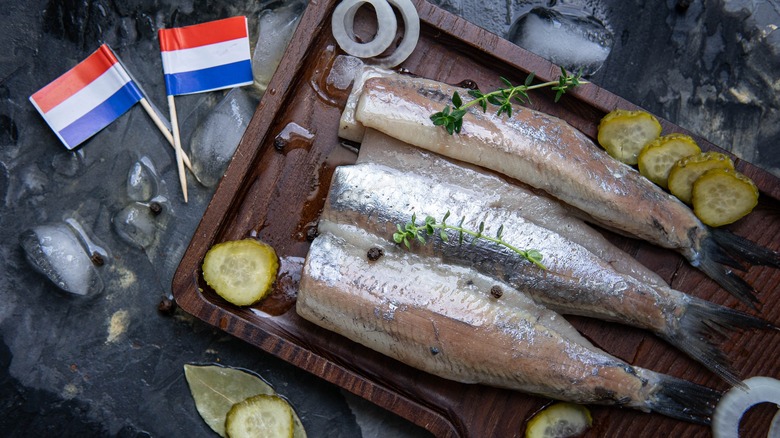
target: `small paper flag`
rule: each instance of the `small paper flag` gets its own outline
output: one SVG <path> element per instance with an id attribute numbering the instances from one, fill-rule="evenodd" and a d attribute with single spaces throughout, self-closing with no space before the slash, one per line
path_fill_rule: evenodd
<path id="1" fill-rule="evenodd" d="M 184 27 L 159 30 L 159 36 L 166 87 L 168 95 L 180 95 L 197 93 L 251 84 L 253 80 L 248 34 L 248 26 L 246 17 L 240 16 Z"/>
<path id="2" fill-rule="evenodd" d="M 108 45 L 103 44 L 86 59 L 30 97 L 31 102 L 43 117 L 47 123 L 70 151 L 114 121 L 142 99 L 143 95 Z"/>

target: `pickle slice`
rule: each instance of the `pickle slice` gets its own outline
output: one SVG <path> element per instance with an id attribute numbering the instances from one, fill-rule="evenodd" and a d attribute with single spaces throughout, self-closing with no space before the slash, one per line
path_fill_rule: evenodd
<path id="1" fill-rule="evenodd" d="M 662 128 L 657 119 L 652 115 L 644 111 L 633 111 L 617 109 L 609 113 L 602 118 L 598 131 L 598 141 L 611 156 L 626 164 L 633 165 L 637 164 L 640 151 L 648 144 L 660 136 Z"/>
<path id="2" fill-rule="evenodd" d="M 726 155 L 722 153 L 710 151 L 690 156 L 682 159 L 675 163 L 670 170 L 668 178 L 668 188 L 671 193 L 679 199 L 687 204 L 691 204 L 691 195 L 694 182 L 703 174 L 708 170 L 717 168 L 724 169 L 734 169 L 733 161 Z"/>
<path id="3" fill-rule="evenodd" d="M 539 412 L 528 422 L 525 435 L 525 438 L 563 438 L 579 436 L 591 427 L 592 423 L 592 418 L 588 409 L 584 406 L 572 403 L 563 402 L 553 404 Z"/>
<path id="4" fill-rule="evenodd" d="M 711 169 L 698 178 L 693 185 L 692 200 L 694 212 L 705 225 L 716 227 L 733 223 L 751 212 L 758 202 L 759 192 L 752 180 L 738 172 L 730 169 Z"/>
<path id="5" fill-rule="evenodd" d="M 640 153 L 638 157 L 638 166 L 640 173 L 661 187 L 667 188 L 667 182 L 670 170 L 677 161 L 683 158 L 700 153 L 701 151 L 694 139 L 687 135 L 675 133 L 658 138 L 645 146 Z"/>
<path id="6" fill-rule="evenodd" d="M 225 431 L 228 438 L 252 438 L 256 437 L 275 438 L 293 438 L 293 422 L 292 409 L 284 399 L 274 395 L 261 394 L 247 399 L 232 406 L 226 417 L 225 424 Z"/>
<path id="7" fill-rule="evenodd" d="M 267 244 L 254 239 L 244 239 L 216 244 L 205 255 L 202 268 L 205 281 L 219 295 L 229 302 L 239 306 L 250 305 L 260 300 L 270 293 L 272 285 L 276 277 L 279 265 L 278 259 L 272 247 Z"/>

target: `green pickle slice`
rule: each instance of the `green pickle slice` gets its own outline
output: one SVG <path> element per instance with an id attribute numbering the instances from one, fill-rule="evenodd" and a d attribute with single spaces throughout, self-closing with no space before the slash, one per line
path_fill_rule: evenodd
<path id="1" fill-rule="evenodd" d="M 668 188 L 671 193 L 679 199 L 687 204 L 691 204 L 692 190 L 694 182 L 703 174 L 708 170 L 717 168 L 724 169 L 734 169 L 733 161 L 726 155 L 722 153 L 710 151 L 693 155 L 680 160 L 672 166 L 669 172 L 668 181 Z"/>
<path id="2" fill-rule="evenodd" d="M 701 151 L 694 139 L 687 135 L 675 133 L 660 137 L 645 146 L 640 153 L 638 157 L 638 168 L 641 174 L 663 188 L 667 188 L 668 177 L 671 169 L 677 161 L 683 158 L 700 153 Z"/>
<path id="3" fill-rule="evenodd" d="M 294 429 L 292 410 L 288 403 L 283 399 L 275 395 L 260 394 L 247 399 L 234 405 L 227 414 L 225 422 L 225 430 L 228 438 L 253 438 L 257 437 L 272 438 L 292 438 Z"/>
<path id="4" fill-rule="evenodd" d="M 636 165 L 638 161 L 638 155 L 645 146 L 660 136 L 662 128 L 658 120 L 652 115 L 644 111 L 633 111 L 617 109 L 604 116 L 599 124 L 598 133 L 598 142 L 611 156 L 628 165 Z"/>
<path id="5" fill-rule="evenodd" d="M 758 202 L 759 191 L 751 179 L 731 169 L 711 169 L 698 178 L 693 185 L 692 200 L 694 212 L 705 225 L 716 227 L 733 223 L 751 212 Z"/>
<path id="6" fill-rule="evenodd" d="M 526 429 L 525 438 L 565 438 L 579 436 L 585 433 L 592 425 L 592 417 L 589 411 L 585 406 L 577 404 L 565 402 L 557 402 L 547 407 L 536 414 L 529 421 Z"/>
<path id="7" fill-rule="evenodd" d="M 255 303 L 269 294 L 273 283 L 276 277 L 279 266 L 277 255 L 271 246 L 263 242 L 251 238 L 240 240 L 223 242 L 215 245 L 206 253 L 202 267 L 204 280 L 219 295 L 230 303 L 240 306 L 247 306 Z"/>

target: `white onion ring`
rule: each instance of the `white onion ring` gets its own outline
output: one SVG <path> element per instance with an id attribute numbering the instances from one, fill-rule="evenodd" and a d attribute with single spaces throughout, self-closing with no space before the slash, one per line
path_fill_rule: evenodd
<path id="1" fill-rule="evenodd" d="M 780 380 L 762 376 L 748 378 L 743 382 L 745 387 L 734 387 L 723 395 L 716 408 L 712 420 L 712 427 L 714 438 L 730 438 L 737 437 L 739 432 L 739 422 L 745 412 L 751 407 L 759 403 L 768 402 L 780 405 Z M 771 437 L 775 431 L 779 418 L 776 414 L 769 431 Z"/>
<path id="2" fill-rule="evenodd" d="M 333 35 L 340 47 L 350 55 L 361 58 L 377 56 L 383 52 L 391 45 L 397 30 L 397 24 L 395 15 L 389 3 L 385 0 L 343 0 L 334 10 L 331 23 Z M 354 17 L 358 9 L 366 3 L 371 3 L 377 15 L 377 31 L 375 36 L 370 42 L 360 43 L 354 40 Z"/>
<path id="3" fill-rule="evenodd" d="M 415 7 L 410 0 L 387 0 L 390 4 L 395 6 L 399 10 L 404 23 L 404 34 L 401 42 L 394 52 L 389 56 L 382 58 L 377 58 L 376 64 L 381 67 L 387 68 L 391 68 L 400 64 L 408 58 L 414 50 L 419 39 L 420 29 L 420 19 Z"/>
<path id="4" fill-rule="evenodd" d="M 774 415 L 768 431 L 767 437 L 772 438 L 780 436 L 780 410 Z"/>

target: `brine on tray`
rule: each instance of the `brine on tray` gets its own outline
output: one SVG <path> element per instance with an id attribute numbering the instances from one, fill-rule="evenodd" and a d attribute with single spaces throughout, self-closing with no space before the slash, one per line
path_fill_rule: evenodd
<path id="1" fill-rule="evenodd" d="M 306 319 L 407 364 L 448 379 L 515 389 L 566 401 L 628 406 L 694 422 L 709 423 L 720 392 L 624 363 L 586 341 L 560 314 L 578 314 L 640 327 L 656 333 L 734 385 L 740 380 L 717 345 L 730 330 L 774 328 L 761 318 L 703 300 L 674 289 L 590 228 L 586 221 L 678 251 L 725 288 L 747 302 L 755 300 L 753 288 L 727 266 L 738 261 L 778 266 L 778 254 L 730 233 L 705 226 L 686 205 L 625 164 L 619 162 L 563 120 L 516 105 L 502 116 L 475 105 L 462 111 L 455 130 L 431 117 L 449 104 L 456 91 L 465 97 L 470 92 L 437 82 L 369 68 L 358 78 L 341 122 L 340 134 L 361 143 L 358 164 L 337 168 L 303 272 L 296 309 Z M 461 100 L 447 113 L 466 106 Z"/>

